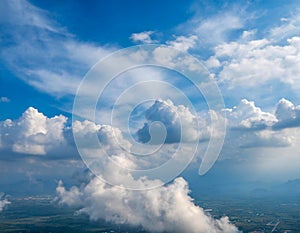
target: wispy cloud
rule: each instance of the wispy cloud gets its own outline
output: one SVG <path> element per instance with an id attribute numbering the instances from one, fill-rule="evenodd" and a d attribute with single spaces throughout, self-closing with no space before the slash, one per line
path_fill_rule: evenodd
<path id="1" fill-rule="evenodd" d="M 195 16 L 184 23 L 178 26 L 177 30 L 182 33 L 190 35 L 197 36 L 198 39 L 197 44 L 198 48 L 212 49 L 216 45 L 228 42 L 236 39 L 236 35 L 240 30 L 245 29 L 248 21 L 252 18 L 251 14 L 247 14 L 242 7 L 237 7 L 232 9 L 227 9 L 211 15 L 208 17 L 203 16 L 203 13 L 196 12 Z"/>
<path id="2" fill-rule="evenodd" d="M 222 13 L 222 14 L 203 20 L 195 24 L 195 28 L 194 30 L 197 35 L 202 42 L 206 44 L 218 44 L 227 41 L 230 33 L 236 30 L 243 28 L 244 26 L 245 19 L 241 18 L 238 14 L 228 13 Z"/>
<path id="3" fill-rule="evenodd" d="M 66 95 L 71 95 L 75 94 L 77 87 L 85 74 L 94 63 L 114 49 L 112 48 L 99 46 L 91 43 L 87 43 L 79 41 L 64 28 L 59 25 L 49 17 L 49 13 L 34 6 L 30 3 L 26 1 L 1 1 L 1 8 L 0 24 L 5 28 L 1 32 L 2 37 L 1 58 L 11 71 L 26 82 L 36 88 L 51 95 L 60 97 Z"/>
<path id="4" fill-rule="evenodd" d="M 281 21 L 279 26 L 271 28 L 268 35 L 272 41 L 277 42 L 283 41 L 287 39 L 288 38 L 295 36 L 298 36 L 300 32 L 300 9 L 299 9 L 292 11 L 294 12 L 291 16 L 284 18 L 279 19 L 281 20 Z"/>

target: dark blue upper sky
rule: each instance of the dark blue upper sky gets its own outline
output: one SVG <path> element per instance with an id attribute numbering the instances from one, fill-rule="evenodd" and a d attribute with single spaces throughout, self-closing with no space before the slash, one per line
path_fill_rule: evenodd
<path id="1" fill-rule="evenodd" d="M 62 25 L 68 28 L 68 31 L 73 34 L 81 40 L 87 41 L 91 41 L 102 44 L 117 44 L 121 46 L 127 46 L 132 45 L 128 37 L 134 32 L 138 32 L 152 30 L 162 32 L 162 37 L 169 36 L 164 33 L 170 34 L 174 32 L 175 27 L 181 23 L 187 21 L 195 13 L 192 9 L 193 1 L 117 1 L 104 1 L 90 0 L 85 2 L 81 1 L 32 1 L 32 3 L 44 9 L 48 10 L 53 18 Z"/>

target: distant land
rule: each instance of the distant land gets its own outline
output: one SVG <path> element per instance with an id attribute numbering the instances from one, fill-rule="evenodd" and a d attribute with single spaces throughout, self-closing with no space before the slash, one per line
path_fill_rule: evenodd
<path id="1" fill-rule="evenodd" d="M 76 214 L 77 209 L 58 205 L 57 203 L 53 202 L 53 196 L 36 196 L 32 197 L 26 197 L 18 198 L 10 197 L 11 204 L 0 214 L 0 233 L 16 232 L 27 233 L 39 232 L 46 233 L 54 232 L 63 233 L 70 232 L 74 233 L 97 232 L 107 232 L 112 233 L 116 232 L 143 233 L 147 232 L 141 228 L 124 225 L 118 225 L 102 220 L 94 221 L 90 221 L 87 215 Z M 211 214 L 213 217 L 218 218 L 225 215 L 229 216 L 231 222 L 235 224 L 243 233 L 254 232 L 263 232 L 267 233 L 271 232 L 277 222 L 280 221 L 274 232 L 287 233 L 300 233 L 300 224 L 299 220 L 300 212 L 300 198 L 255 198 L 225 198 L 225 199 L 210 197 L 198 197 L 194 201 L 206 210 L 207 214 Z"/>

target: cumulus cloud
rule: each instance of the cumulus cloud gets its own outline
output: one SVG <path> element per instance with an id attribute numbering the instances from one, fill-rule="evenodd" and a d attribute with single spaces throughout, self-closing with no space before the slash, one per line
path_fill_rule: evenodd
<path id="1" fill-rule="evenodd" d="M 300 37 L 295 36 L 287 39 L 285 43 L 277 44 L 271 39 L 266 38 L 262 39 L 250 40 L 247 39 L 228 43 L 224 43 L 215 47 L 215 54 L 209 58 L 206 62 L 215 74 L 215 76 L 224 90 L 224 94 L 239 98 L 244 97 L 257 99 L 269 95 L 273 96 L 273 100 L 280 97 L 275 93 L 279 93 L 286 95 L 296 94 L 300 87 L 298 75 L 300 71 L 299 67 L 300 57 Z"/>
<path id="2" fill-rule="evenodd" d="M 199 132 L 199 118 L 195 115 L 186 107 L 182 105 L 175 106 L 171 100 L 156 100 L 154 104 L 149 108 L 145 111 L 145 117 L 147 121 L 142 128 L 137 131 L 137 135 L 139 140 L 144 143 L 150 141 L 151 137 L 149 133 L 150 124 L 157 121 L 162 123 L 166 129 L 166 133 L 167 133 L 165 141 L 167 143 L 173 143 L 182 141 L 186 142 L 198 140 L 201 135 L 203 140 L 203 138 L 207 137 L 207 130 L 204 126 Z"/>
<path id="3" fill-rule="evenodd" d="M 119 152 L 123 149 L 130 150 L 131 144 L 123 138 L 122 132 L 118 128 L 107 125 L 100 125 L 90 121 L 86 120 L 82 122 L 76 120 L 73 124 L 73 131 L 79 140 L 81 144 L 80 146 L 83 146 L 87 148 L 92 148 L 94 147 L 92 138 L 93 134 L 97 134 L 97 138 L 100 142 L 102 147 L 106 147 L 106 150 L 108 150 L 111 152 L 108 154 L 113 154 Z"/>
<path id="4" fill-rule="evenodd" d="M 284 99 L 280 100 L 278 104 L 275 113 L 261 111 L 261 108 L 257 107 L 253 101 L 249 101 L 245 99 L 242 99 L 238 106 L 231 108 L 225 109 L 227 121 L 228 121 L 229 130 L 227 136 L 227 140 L 225 143 L 225 147 L 230 144 L 233 144 L 239 147 L 245 148 L 254 147 L 282 147 L 289 146 L 295 141 L 292 133 L 288 131 L 288 127 L 296 127 L 299 120 L 296 118 L 297 112 L 297 108 L 290 102 Z"/>
<path id="5" fill-rule="evenodd" d="M 73 130 L 77 147 L 88 167 L 91 168 L 96 175 L 102 178 L 111 184 L 119 185 L 129 187 L 133 189 L 141 189 L 140 182 L 143 182 L 143 176 L 147 174 L 136 174 L 136 176 L 132 175 L 129 171 L 144 170 L 151 169 L 159 166 L 170 159 L 177 151 L 177 146 L 170 145 L 164 145 L 157 148 L 152 145 L 142 145 L 142 147 L 136 147 L 132 149 L 133 145 L 127 140 L 123 136 L 122 132 L 118 128 L 107 125 L 98 125 L 93 122 L 87 121 L 77 121 L 73 123 Z M 159 181 L 158 183 L 153 182 L 148 184 L 149 185 L 159 186 L 163 184 Z M 152 155 L 150 156 L 136 156 L 136 154 L 141 155 Z M 179 158 L 178 165 L 181 162 Z M 135 180 L 137 179 L 141 179 L 137 182 Z M 159 152 L 155 153 L 158 148 Z M 142 187 L 145 188 L 146 184 Z M 149 172 L 148 176 L 151 175 Z"/>
<path id="6" fill-rule="evenodd" d="M 6 199 L 8 198 L 5 198 L 5 195 L 0 193 L 0 212 L 2 212 L 7 205 L 11 204 L 11 202 Z"/>
<path id="7" fill-rule="evenodd" d="M 273 127 L 276 129 L 294 127 L 299 127 L 300 125 L 300 105 L 296 106 L 291 102 L 283 98 L 278 102 L 275 114 L 278 120 L 277 125 L 276 123 Z"/>
<path id="8" fill-rule="evenodd" d="M 229 223 L 228 217 L 224 217 L 219 220 L 216 220 L 206 214 L 201 207 L 194 205 L 192 198 L 188 195 L 189 191 L 187 183 L 183 178 L 178 178 L 172 183 L 163 187 L 146 191 L 133 191 L 122 189 L 118 187 L 107 185 L 97 178 L 93 178 L 89 183 L 79 188 L 74 186 L 70 190 L 66 190 L 61 181 L 57 188 L 58 199 L 60 204 L 74 205 L 83 207 L 77 212 L 88 214 L 92 220 L 104 219 L 117 224 L 128 224 L 134 226 L 140 226 L 144 229 L 151 232 L 190 232 L 205 233 L 209 232 L 214 233 L 220 232 L 225 233 L 238 232 L 237 228 Z"/>
<path id="9" fill-rule="evenodd" d="M 135 169 L 140 166 L 140 161 L 138 157 L 130 155 L 126 150 L 130 151 L 132 145 L 123 138 L 122 132 L 117 128 L 106 125 L 98 125 L 89 121 L 76 121 L 73 125 L 73 130 L 77 139 L 86 154 L 85 158 L 89 167 L 94 171 L 97 176 L 89 176 L 87 180 L 79 186 L 73 186 L 68 191 L 60 180 L 57 189 L 57 200 L 60 204 L 64 204 L 78 207 L 78 213 L 83 213 L 89 215 L 92 220 L 104 219 L 104 220 L 118 224 L 128 224 L 137 227 L 141 227 L 146 230 L 152 232 L 238 232 L 237 228 L 230 223 L 228 218 L 224 217 L 216 220 L 206 214 L 201 207 L 195 205 L 192 199 L 189 195 L 189 190 L 187 182 L 182 178 L 178 178 L 165 186 L 163 179 L 157 178 L 152 179 L 148 176 L 137 177 L 132 169 Z M 172 125 L 172 120 L 176 122 L 177 117 L 176 114 L 181 114 L 187 118 L 187 122 L 192 124 L 194 116 L 190 113 L 188 109 L 182 106 L 174 106 L 171 101 L 166 101 L 158 100 L 149 108 L 148 115 L 153 120 L 160 120 L 167 119 L 163 122 L 170 124 L 175 130 L 177 126 Z M 152 155 L 149 161 L 153 164 L 157 158 Z M 99 139 L 101 149 L 96 148 Z M 123 187 L 133 187 L 134 191 Z M 158 187 L 160 188 L 149 189 L 149 187 Z M 103 179 L 109 182 L 104 183 Z M 110 185 L 117 184 L 117 186 Z"/>
<path id="10" fill-rule="evenodd" d="M 30 106 L 22 115 L 18 120 L 12 120 L 8 119 L 1 123 L 0 127 L 1 143 L 1 148 L 9 148 L 13 151 L 18 153 L 22 153 L 36 155 L 44 155 L 51 150 L 61 146 L 65 143 L 65 139 L 63 134 L 67 119 L 64 115 L 55 116 L 51 118 L 46 117 L 43 113 L 38 112 L 38 110 Z"/>
<path id="11" fill-rule="evenodd" d="M 164 163 L 177 151 L 177 145 L 166 144 L 161 147 L 161 153 L 151 154 L 158 148 L 155 144 L 148 145 L 142 144 L 132 145 L 133 141 L 128 141 L 128 135 L 125 140 L 122 132 L 119 128 L 108 125 L 102 125 L 89 121 L 74 121 L 71 127 L 67 125 L 67 117 L 61 115 L 52 117 L 48 117 L 31 106 L 22 115 L 19 119 L 12 120 L 10 119 L 0 122 L 0 149 L 8 155 L 18 153 L 32 155 L 48 155 L 42 157 L 52 159 L 59 159 L 72 158 L 79 154 L 76 150 L 77 146 L 82 149 L 86 149 L 89 153 L 88 157 L 94 162 L 94 157 L 103 159 L 103 164 L 109 164 L 111 160 L 124 167 L 146 169 Z M 157 113 L 155 113 L 156 104 L 153 108 L 153 113 L 149 113 L 149 124 L 151 124 L 150 120 L 158 113 L 157 119 L 167 125 L 169 132 L 175 132 L 177 139 L 173 135 L 168 137 L 168 140 L 180 139 L 181 132 L 179 122 L 180 118 L 185 117 L 183 125 L 185 127 L 183 137 L 186 142 L 195 139 L 197 131 L 196 118 L 188 109 L 183 106 L 176 106 L 171 102 L 158 101 L 157 104 L 161 104 L 162 109 L 157 109 Z M 149 153 L 153 156 L 132 156 L 135 152 L 145 154 Z M 167 115 L 165 120 L 158 118 L 163 116 L 163 110 Z M 100 168 L 98 163 L 97 169 L 106 171 L 105 166 Z M 76 135 L 76 145 L 75 145 L 73 136 Z M 150 134 L 144 128 L 146 134 Z M 125 161 L 121 156 L 127 159 Z M 205 124 L 202 128 L 205 129 Z M 170 112 L 168 108 L 172 109 Z"/>
<path id="12" fill-rule="evenodd" d="M 234 85 L 250 85 L 252 86 L 263 83 L 270 80 L 277 80 L 283 83 L 290 84 L 295 88 L 299 87 L 297 75 L 300 71 L 298 66 L 300 59 L 299 53 L 300 49 L 300 37 L 294 37 L 287 40 L 288 45 L 281 46 L 267 45 L 267 41 L 263 40 L 257 41 L 251 41 L 245 45 L 239 45 L 234 42 L 230 45 L 222 45 L 218 48 L 222 51 L 216 51 L 220 54 L 223 53 L 227 50 L 226 54 L 232 56 L 231 61 L 226 64 L 220 73 L 220 77 L 223 81 L 228 82 Z"/>
<path id="13" fill-rule="evenodd" d="M 298 97 L 297 91 L 299 90 L 300 84 L 298 76 L 299 72 L 299 48 L 299 29 L 300 15 L 298 9 L 291 17 L 283 18 L 281 22 L 277 22 L 280 26 L 266 29 L 268 31 L 259 31 L 255 29 L 244 31 L 237 40 L 229 42 L 225 40 L 215 46 L 213 50 L 215 54 L 207 59 L 206 63 L 209 69 L 213 72 L 221 87 L 223 95 L 238 99 L 245 98 L 257 100 L 266 99 L 267 95 L 269 100 L 275 101 L 283 96 L 293 96 Z"/>
<path id="14" fill-rule="evenodd" d="M 131 40 L 136 43 L 154 43 L 158 41 L 153 40 L 151 37 L 151 35 L 155 32 L 153 31 L 145 31 L 143 32 L 137 33 L 133 33 L 130 37 Z"/>
<path id="15" fill-rule="evenodd" d="M 185 52 L 192 48 L 196 45 L 196 40 L 197 42 L 198 38 L 196 35 L 193 35 L 189 36 L 180 36 L 176 37 L 176 39 L 171 41 L 167 41 L 166 43 L 174 48 L 182 51 Z"/>
<path id="16" fill-rule="evenodd" d="M 227 118 L 229 122 L 230 127 L 233 128 L 248 129 L 252 130 L 257 129 L 264 129 L 271 126 L 278 121 L 275 116 L 271 113 L 266 112 L 262 111 L 259 107 L 256 107 L 253 101 L 249 101 L 245 99 L 242 99 L 239 104 L 238 106 L 234 106 L 231 110 L 230 108 L 224 110 L 226 113 Z"/>
<path id="17" fill-rule="evenodd" d="M 99 125 L 89 121 L 74 121 L 72 127 L 67 126 L 67 117 L 60 115 L 49 118 L 35 108 L 31 107 L 26 110 L 19 119 L 14 120 L 8 119 L 0 123 L 0 148 L 3 150 L 9 150 L 16 153 L 30 154 L 33 155 L 59 154 L 63 147 L 66 153 L 75 153 L 75 145 L 73 139 L 72 130 L 80 140 L 80 146 L 90 149 L 99 147 L 98 140 L 107 153 L 112 155 L 119 154 L 123 154 L 124 158 L 132 160 L 133 164 L 128 163 L 127 166 L 133 168 L 145 168 L 155 164 L 160 164 L 170 158 L 178 143 L 183 143 L 183 147 L 190 142 L 200 141 L 205 141 L 209 139 L 211 135 L 211 129 L 209 115 L 198 115 L 198 113 L 192 113 L 189 108 L 182 105 L 176 105 L 170 100 L 164 100 L 158 99 L 151 106 L 144 110 L 144 116 L 146 121 L 142 127 L 137 130 L 136 135 L 138 140 L 143 143 L 143 147 L 137 145 L 130 141 L 128 137 L 124 138 L 122 131 L 119 128 L 108 125 Z M 278 103 L 274 112 L 267 112 L 256 106 L 254 102 L 243 98 L 238 105 L 231 108 L 224 109 L 228 126 L 227 140 L 225 141 L 225 145 L 230 144 L 230 140 L 235 141 L 235 145 L 239 147 L 254 147 L 267 146 L 269 147 L 288 146 L 292 144 L 294 140 L 293 134 L 289 132 L 289 128 L 300 127 L 300 107 L 285 99 L 281 99 Z M 164 142 L 161 153 L 152 157 L 132 157 L 131 154 L 137 151 L 144 153 L 143 151 L 155 150 L 156 144 L 160 144 Z M 161 129 L 156 131 L 151 128 L 156 122 L 161 122 L 159 126 L 165 130 L 166 134 L 162 141 L 153 141 L 151 137 L 162 139 L 155 134 L 161 134 Z M 123 160 L 119 157 L 112 157 L 119 165 Z M 98 138 L 92 138 L 95 133 Z M 93 153 L 91 150 L 91 155 L 93 158 Z"/>

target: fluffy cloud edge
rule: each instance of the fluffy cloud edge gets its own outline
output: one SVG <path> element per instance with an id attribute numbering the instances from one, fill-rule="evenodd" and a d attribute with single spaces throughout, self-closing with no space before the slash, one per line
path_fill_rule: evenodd
<path id="1" fill-rule="evenodd" d="M 208 232 L 215 233 L 230 233 L 239 232 L 237 228 L 229 222 L 229 217 L 223 217 L 220 219 L 214 219 L 205 213 L 203 209 L 193 203 L 193 199 L 188 195 L 190 193 L 187 182 L 182 178 L 177 178 L 170 184 L 159 188 L 146 191 L 136 191 L 121 189 L 118 187 L 107 185 L 97 178 L 93 178 L 87 183 L 79 187 L 73 186 L 68 191 L 60 180 L 57 189 L 57 200 L 61 205 L 76 206 L 79 208 L 78 213 L 84 213 L 89 215 L 91 220 L 96 220 L 101 219 L 118 224 L 128 224 L 135 227 L 141 227 L 146 230 L 152 232 L 191 232 L 204 233 Z"/>

